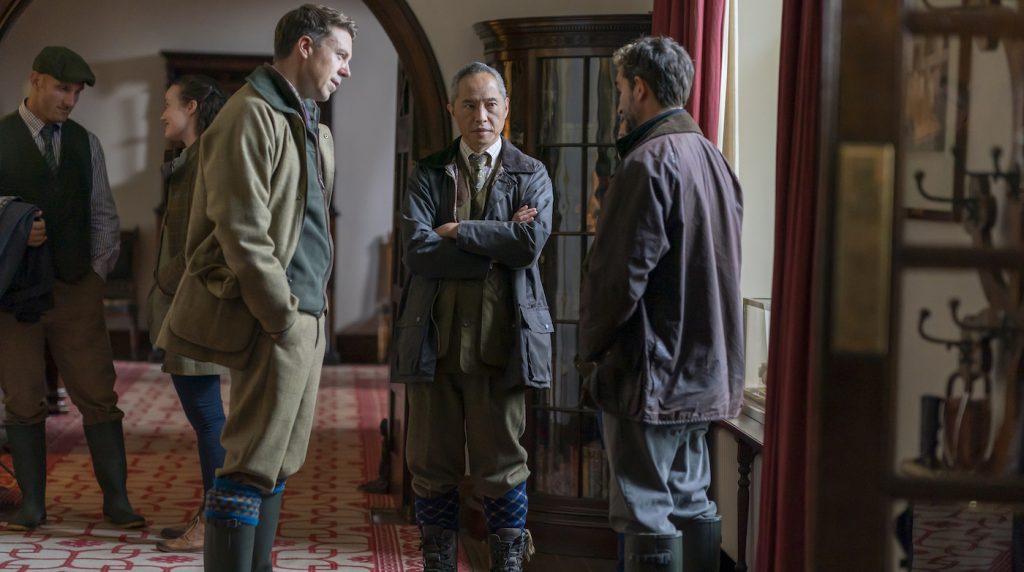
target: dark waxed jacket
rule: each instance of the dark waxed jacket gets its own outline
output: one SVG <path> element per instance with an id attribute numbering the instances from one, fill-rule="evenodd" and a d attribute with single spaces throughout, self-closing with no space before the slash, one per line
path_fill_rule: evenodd
<path id="1" fill-rule="evenodd" d="M 511 270 L 515 327 L 517 332 L 505 374 L 506 384 L 545 388 L 551 383 L 551 337 L 553 327 L 540 277 L 537 261 L 550 234 L 553 197 L 551 182 L 543 165 L 503 139 L 500 155 L 500 164 L 481 220 L 461 220 L 456 241 L 442 237 L 432 230 L 443 224 L 454 221 L 458 154 L 460 140 L 456 140 L 450 147 L 419 162 L 408 183 L 401 225 L 405 266 L 411 271 L 401 294 L 391 353 L 391 381 L 400 383 L 433 381 L 437 363 L 438 331 L 433 311 L 440 283 L 447 279 L 484 279 L 492 265 L 503 265 Z M 526 224 L 510 222 L 513 214 L 523 205 L 538 208 L 534 222 Z"/>
<path id="2" fill-rule="evenodd" d="M 37 322 L 43 313 L 53 307 L 54 268 L 49 245 L 45 242 L 37 247 L 28 248 L 27 243 L 38 207 L 14 197 L 0 195 L 0 311 L 11 312 L 19 322 Z"/>
<path id="3" fill-rule="evenodd" d="M 595 239 L 587 257 L 581 295 L 579 346 L 581 359 L 592 367 L 586 379 L 586 391 L 608 413 L 649 424 L 666 424 L 716 420 L 738 416 L 743 396 L 743 337 L 740 283 L 742 199 L 739 183 L 719 150 L 704 138 L 690 115 L 683 111 L 662 117 L 627 150 L 603 200 Z"/>

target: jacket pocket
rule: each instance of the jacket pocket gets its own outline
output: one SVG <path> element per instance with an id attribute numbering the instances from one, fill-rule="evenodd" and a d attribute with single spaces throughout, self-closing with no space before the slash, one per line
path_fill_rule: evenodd
<path id="1" fill-rule="evenodd" d="M 529 370 L 529 380 L 537 382 L 550 382 L 552 378 L 551 373 L 551 335 L 553 331 L 552 322 L 548 308 L 521 308 L 520 312 L 522 317 L 523 328 L 522 337 L 524 345 L 524 356 L 527 362 Z"/>
<path id="2" fill-rule="evenodd" d="M 419 315 L 405 317 L 399 320 L 395 327 L 394 344 L 395 371 L 400 375 L 415 375 L 421 372 L 422 352 L 430 324 L 429 316 Z"/>
<path id="3" fill-rule="evenodd" d="M 258 332 L 258 323 L 240 297 L 229 298 L 225 299 L 215 294 L 195 276 L 186 276 L 180 284 L 176 295 L 174 312 L 170 313 L 168 326 L 172 332 L 190 343 L 215 351 L 233 353 L 241 351 L 250 346 Z"/>

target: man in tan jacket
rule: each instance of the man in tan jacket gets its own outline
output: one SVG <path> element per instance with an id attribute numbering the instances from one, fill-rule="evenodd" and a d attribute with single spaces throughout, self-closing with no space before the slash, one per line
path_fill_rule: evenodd
<path id="1" fill-rule="evenodd" d="M 349 73 L 356 24 L 333 8 L 306 4 L 284 15 L 276 26 L 274 63 L 257 69 L 227 103 L 200 140 L 198 173 L 186 246 L 188 265 L 157 342 L 169 351 L 231 368 L 230 408 L 221 439 L 227 455 L 206 500 L 205 566 L 208 571 L 271 570 L 271 552 L 286 479 L 300 468 L 305 459 L 325 345 L 324 320 L 333 249 L 328 222 L 334 167 L 333 143 L 328 127 L 318 124 L 317 101 L 326 101 Z"/>

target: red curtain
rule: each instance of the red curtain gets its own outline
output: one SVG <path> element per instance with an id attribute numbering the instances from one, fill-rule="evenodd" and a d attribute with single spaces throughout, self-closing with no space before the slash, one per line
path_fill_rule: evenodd
<path id="1" fill-rule="evenodd" d="M 657 36 L 670 36 L 686 48 L 695 63 L 695 76 L 686 108 L 695 119 L 708 140 L 716 144 L 719 126 L 721 73 L 722 69 L 722 48 L 725 0 L 654 0 L 652 16 L 652 35 Z"/>
<path id="2" fill-rule="evenodd" d="M 819 123 L 822 37 L 822 0 L 784 0 L 782 18 L 778 113 L 775 234 L 767 403 L 757 558 L 758 570 L 762 572 L 798 572 L 806 569 L 806 555 L 809 453 L 810 378 L 814 341 L 812 329 L 812 302 L 814 288 L 815 232 L 818 188 Z"/>

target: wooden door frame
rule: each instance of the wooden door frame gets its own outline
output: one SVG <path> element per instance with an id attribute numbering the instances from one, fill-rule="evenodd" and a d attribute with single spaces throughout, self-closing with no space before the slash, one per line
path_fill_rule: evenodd
<path id="1" fill-rule="evenodd" d="M 902 4 L 867 0 L 826 0 L 823 8 L 818 227 L 816 313 L 814 339 L 822 340 L 813 351 L 811 401 L 808 525 L 807 570 L 888 570 L 891 556 L 893 515 L 888 480 L 892 466 L 892 376 L 890 356 L 896 341 L 892 331 L 887 332 L 889 351 L 856 353 L 837 349 L 833 293 L 839 285 L 832 265 L 836 258 L 836 231 L 840 178 L 840 146 L 851 143 L 897 147 L 899 140 L 902 58 Z M 890 313 L 895 280 L 890 277 Z"/>
<path id="2" fill-rule="evenodd" d="M 421 157 L 449 145 L 452 138 L 451 124 L 444 110 L 447 102 L 445 83 L 435 55 L 426 34 L 406 0 L 363 0 L 366 5 L 390 38 L 401 61 L 411 79 L 413 89 L 416 121 L 414 136 L 415 156 Z M 0 44 L 29 4 L 32 0 L 0 0 Z"/>

